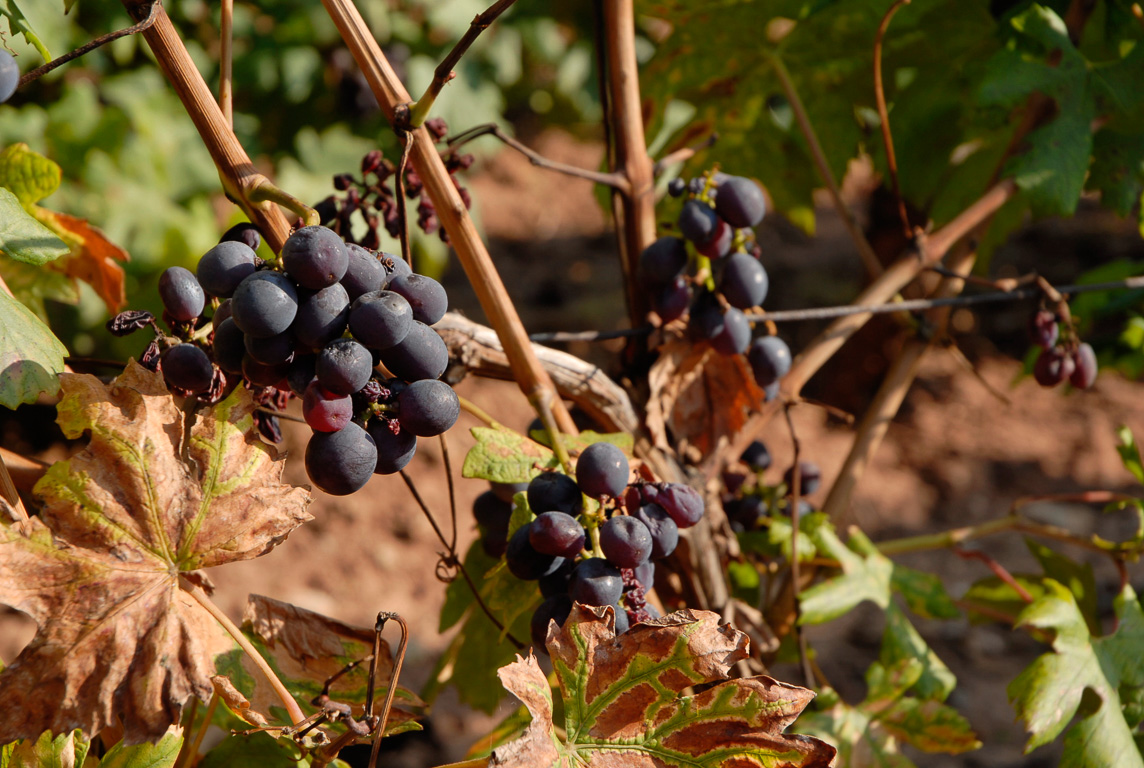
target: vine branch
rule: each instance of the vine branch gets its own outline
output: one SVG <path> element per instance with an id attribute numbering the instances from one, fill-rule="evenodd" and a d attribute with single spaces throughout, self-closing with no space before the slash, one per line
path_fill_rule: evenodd
<path id="1" fill-rule="evenodd" d="M 882 61 L 883 44 L 891 19 L 902 6 L 910 4 L 911 0 L 896 0 L 887 11 L 879 24 L 874 45 L 874 86 L 876 103 L 881 125 L 881 131 L 887 157 L 887 165 L 905 237 L 909 240 L 913 238 L 913 234 L 905 204 L 900 189 L 897 166 L 883 84 Z"/>

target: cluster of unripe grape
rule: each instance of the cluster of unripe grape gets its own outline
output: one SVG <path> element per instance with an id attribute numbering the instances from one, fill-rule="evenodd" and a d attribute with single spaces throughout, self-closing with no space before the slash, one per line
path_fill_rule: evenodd
<path id="1" fill-rule="evenodd" d="M 770 400 L 778 394 L 779 379 L 790 369 L 791 355 L 786 343 L 776 336 L 762 336 L 752 341 L 751 324 L 745 311 L 760 307 L 768 294 L 769 282 L 753 230 L 763 219 L 767 205 L 761 188 L 748 178 L 715 172 L 687 181 L 675 179 L 668 188 L 671 195 L 685 198 L 677 221 L 681 237 L 662 236 L 640 254 L 640 269 L 652 292 L 652 307 L 664 324 L 688 316 L 688 332 L 694 340 L 707 342 L 722 355 L 746 355 L 758 383 Z"/>
<path id="2" fill-rule="evenodd" d="M 780 485 L 768 486 L 763 480 L 763 473 L 772 466 L 772 458 L 766 445 L 760 441 L 754 441 L 742 453 L 740 460 L 748 472 L 730 471 L 723 474 L 724 486 L 727 492 L 723 499 L 723 506 L 732 528 L 737 532 L 750 531 L 760 526 L 764 521 L 777 515 L 790 516 L 795 475 L 798 472 L 800 498 L 798 503 L 800 516 L 812 513 L 813 507 L 803 496 L 815 493 L 821 485 L 822 475 L 820 468 L 814 462 L 802 461 L 787 470 Z"/>
<path id="3" fill-rule="evenodd" d="M 474 510 L 486 552 L 495 557 L 504 556 L 509 571 L 519 579 L 538 581 L 543 600 L 532 616 L 531 631 L 536 648 L 543 648 L 550 619 L 562 625 L 575 602 L 587 605 L 615 607 L 617 635 L 627 630 L 631 623 L 659 615 L 645 599 L 645 592 L 653 586 L 655 562 L 672 554 L 679 540 L 679 530 L 697 524 L 705 512 L 701 494 L 685 484 L 629 482 L 630 465 L 623 451 L 608 442 L 590 444 L 578 458 L 574 478 L 557 471 L 541 473 L 525 485 L 497 485 L 476 499 Z M 508 535 L 514 494 L 521 494 L 536 517 Z"/>
<path id="4" fill-rule="evenodd" d="M 1059 319 L 1054 312 L 1041 308 L 1032 315 L 1029 324 L 1029 339 L 1042 350 L 1034 364 L 1033 375 L 1038 384 L 1049 389 L 1068 381 L 1075 387 L 1085 389 L 1092 386 L 1097 376 L 1098 368 L 1095 352 L 1089 343 L 1081 342 L 1071 330 L 1063 336 L 1060 332 Z"/>
<path id="5" fill-rule="evenodd" d="M 261 237 L 252 225 L 239 225 L 200 258 L 195 274 L 179 266 L 166 269 L 158 283 L 166 320 L 179 338 L 164 337 L 157 364 L 169 386 L 183 394 L 216 397 L 240 380 L 255 390 L 259 402 L 280 401 L 292 394 L 301 398 L 304 419 L 314 432 L 306 448 L 305 465 L 312 483 L 329 494 L 346 495 L 361 488 L 372 474 L 396 473 L 413 458 L 419 437 L 439 436 L 459 418 L 459 400 L 450 386 L 438 380 L 448 365 L 448 351 L 442 339 L 431 327 L 447 310 L 447 294 L 438 282 L 413 272 L 402 258 L 346 243 L 329 228 L 308 225 L 297 230 L 286 240 L 278 260 L 265 263 L 255 255 Z M 203 315 L 208 305 L 214 308 L 209 322 Z M 381 364 L 390 375 L 386 378 L 376 371 Z"/>

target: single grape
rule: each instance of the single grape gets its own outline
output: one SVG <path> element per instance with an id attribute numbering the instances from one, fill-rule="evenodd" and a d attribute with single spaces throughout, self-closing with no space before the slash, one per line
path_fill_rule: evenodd
<path id="1" fill-rule="evenodd" d="M 705 511 L 705 506 L 701 494 L 693 488 L 687 485 L 679 483 L 663 483 L 643 486 L 645 500 L 655 503 L 662 507 L 675 522 L 680 529 L 692 527 L 699 522 Z M 655 490 L 653 495 L 648 490 Z"/>
<path id="2" fill-rule="evenodd" d="M 800 478 L 800 495 L 807 495 L 812 494 L 820 487 L 822 478 L 821 470 L 816 463 L 808 461 L 799 461 L 798 470 Z M 793 493 L 794 467 L 790 467 L 784 475 L 784 481 Z"/>
<path id="3" fill-rule="evenodd" d="M 1028 332 L 1031 343 L 1046 350 L 1054 348 L 1059 336 L 1059 328 L 1055 313 L 1043 309 L 1035 312 L 1030 318 Z"/>
<path id="4" fill-rule="evenodd" d="M 384 351 L 393 347 L 403 341 L 413 327 L 413 309 L 404 297 L 396 293 L 388 291 L 379 291 L 361 296 L 351 304 L 349 315 L 349 328 L 354 337 L 370 349 Z"/>
<path id="5" fill-rule="evenodd" d="M 687 181 L 681 178 L 674 178 L 667 184 L 667 192 L 672 197 L 680 197 L 687 191 Z"/>
<path id="6" fill-rule="evenodd" d="M 556 571 L 563 564 L 564 558 L 546 555 L 536 551 L 530 543 L 529 538 L 531 523 L 527 523 L 516 530 L 509 539 L 505 555 L 506 563 L 510 572 L 520 580 L 537 580 Z"/>
<path id="7" fill-rule="evenodd" d="M 679 230 L 683 236 L 698 246 L 702 246 L 710 242 L 717 233 L 720 222 L 714 210 L 707 204 L 699 200 L 692 199 L 685 202 L 681 210 L 678 220 Z"/>
<path id="8" fill-rule="evenodd" d="M 290 369 L 290 363 L 282 363 L 270 365 L 260 363 L 247 353 L 243 357 L 241 367 L 243 376 L 251 383 L 261 387 L 289 388 L 285 381 Z"/>
<path id="9" fill-rule="evenodd" d="M 348 267 L 340 282 L 346 291 L 351 302 L 363 295 L 381 290 L 388 279 L 388 273 L 376 254 L 354 243 L 346 243 L 346 247 L 348 259 Z"/>
<path id="10" fill-rule="evenodd" d="M 640 253 L 640 267 L 647 279 L 654 284 L 663 285 L 670 283 L 681 273 L 688 263 L 688 257 L 685 241 L 677 237 L 664 236 L 655 241 Z"/>
<path id="11" fill-rule="evenodd" d="M 690 284 L 683 276 L 679 276 L 666 286 L 654 297 L 653 308 L 665 323 L 680 318 L 686 313 L 692 298 L 692 292 Z"/>
<path id="12" fill-rule="evenodd" d="M 733 227 L 739 228 L 754 227 L 760 223 L 764 216 L 766 209 L 765 197 L 760 187 L 751 180 L 744 177 L 732 176 L 719 182 L 715 205 L 716 212 Z"/>
<path id="13" fill-rule="evenodd" d="M 618 567 L 601 558 L 593 557 L 580 562 L 573 573 L 569 589 L 569 595 L 573 601 L 593 606 L 615 605 L 623 594 L 623 579 Z"/>
<path id="14" fill-rule="evenodd" d="M 724 504 L 724 511 L 733 527 L 737 525 L 740 530 L 752 530 L 756 525 L 757 521 L 768 513 L 768 507 L 761 497 L 755 496 L 747 496 L 731 499 Z"/>
<path id="15" fill-rule="evenodd" d="M 261 338 L 272 336 L 288 329 L 296 316 L 298 303 L 297 293 L 293 284 L 285 275 L 271 271 L 260 271 L 247 276 L 236 288 L 232 297 L 232 319 L 245 334 Z"/>
<path id="16" fill-rule="evenodd" d="M 431 437 L 442 434 L 456 423 L 460 412 L 459 400 L 453 389 L 446 383 L 436 380 L 419 380 L 410 384 L 398 397 L 399 420 L 403 428 L 418 436 Z"/>
<path id="17" fill-rule="evenodd" d="M 789 372 L 791 365 L 791 355 L 789 347 L 782 339 L 776 336 L 765 336 L 755 340 L 750 346 L 747 355 L 757 383 L 761 387 L 765 387 L 779 380 Z"/>
<path id="18" fill-rule="evenodd" d="M 323 389 L 318 381 L 314 380 L 309 384 L 304 393 L 302 409 L 305 420 L 316 432 L 333 432 L 344 428 L 351 420 L 353 416 L 352 399 L 348 396 L 338 396 Z"/>
<path id="19" fill-rule="evenodd" d="M 493 491 L 489 490 L 482 493 L 474 500 L 473 507 L 474 518 L 479 525 L 488 530 L 503 530 L 507 533 L 513 509 L 512 504 L 499 499 Z"/>
<path id="20" fill-rule="evenodd" d="M 446 370 L 449 360 L 448 349 L 439 334 L 430 327 L 417 321 L 413 321 L 408 334 L 398 345 L 381 352 L 381 360 L 385 367 L 395 376 L 409 382 L 425 379 L 438 379 Z"/>
<path id="21" fill-rule="evenodd" d="M 560 568 L 539 580 L 539 584 L 541 595 L 546 598 L 556 595 L 562 595 L 567 596 L 571 581 L 576 565 L 573 560 L 566 558 Z"/>
<path id="22" fill-rule="evenodd" d="M 197 279 L 207 293 L 222 298 L 231 298 L 240 283 L 256 271 L 257 258 L 253 249 L 243 242 L 223 241 L 206 252 L 201 258 L 196 268 Z"/>
<path id="23" fill-rule="evenodd" d="M 655 563 L 650 559 L 633 569 L 633 577 L 646 591 L 651 589 L 654 585 Z"/>
<path id="24" fill-rule="evenodd" d="M 1090 344 L 1082 342 L 1073 354 L 1074 370 L 1070 377 L 1070 381 L 1073 386 L 1082 389 L 1089 389 L 1096 380 L 1098 369 L 1096 355 Z"/>
<path id="25" fill-rule="evenodd" d="M 482 548 L 487 555 L 494 559 L 498 559 L 505 555 L 507 548 L 507 530 L 500 532 L 487 531 L 480 539 Z"/>
<path id="26" fill-rule="evenodd" d="M 241 374 L 243 357 L 246 353 L 244 341 L 244 335 L 231 318 L 227 318 L 221 322 L 215 332 L 213 342 L 213 350 L 215 360 L 223 371 L 233 374 Z"/>
<path id="27" fill-rule="evenodd" d="M 281 333 L 265 338 L 257 338 L 246 334 L 244 342 L 247 353 L 258 362 L 268 365 L 275 365 L 291 361 L 296 345 L 296 341 L 292 332 L 289 329 Z"/>
<path id="28" fill-rule="evenodd" d="M 347 326 L 350 310 L 350 298 L 342 284 L 337 283 L 315 292 L 301 291 L 297 314 L 291 327 L 299 344 L 311 349 L 319 349 L 342 336 Z"/>
<path id="29" fill-rule="evenodd" d="M 630 471 L 629 461 L 623 451 L 613 444 L 605 442 L 597 442 L 584 449 L 577 461 L 576 468 L 576 481 L 583 493 L 598 499 L 608 496 L 616 497 L 622 493 L 627 484 Z"/>
<path id="30" fill-rule="evenodd" d="M 559 472 L 543 472 L 532 479 L 527 488 L 527 498 L 529 506 L 534 512 L 561 511 L 574 516 L 581 514 L 583 501 L 582 492 L 574 479 Z"/>
<path id="31" fill-rule="evenodd" d="M 438 282 L 426 276 L 417 274 L 395 275 L 388 283 L 387 290 L 403 296 L 412 308 L 414 319 L 427 325 L 431 325 L 439 321 L 447 311 L 448 302 L 445 290 Z"/>
<path id="32" fill-rule="evenodd" d="M 8 101 L 18 88 L 20 79 L 19 67 L 13 55 L 6 50 L 0 49 L 0 104 Z"/>
<path id="33" fill-rule="evenodd" d="M 1033 373 L 1034 379 L 1043 387 L 1050 388 L 1060 384 L 1071 377 L 1075 369 L 1075 363 L 1072 357 L 1058 346 L 1051 349 L 1043 350 L 1034 364 Z"/>
<path id="34" fill-rule="evenodd" d="M 532 547 L 541 553 L 569 558 L 575 558 L 584 546 L 586 538 L 586 531 L 575 518 L 563 512 L 551 511 L 541 513 L 531 524 L 529 538 Z"/>
<path id="35" fill-rule="evenodd" d="M 395 433 L 393 423 L 378 416 L 369 421 L 367 431 L 374 440 L 377 451 L 377 459 L 373 473 L 385 475 L 396 473 L 408 465 L 415 454 L 417 446 L 417 437 L 412 433 L 399 427 Z M 507 521 L 504 533 L 507 537 Z"/>
<path id="36" fill-rule="evenodd" d="M 230 299 L 225 299 L 220 304 L 213 314 L 211 320 L 213 329 L 216 331 L 221 323 L 225 320 L 231 317 L 232 312 Z"/>
<path id="37" fill-rule="evenodd" d="M 626 632 L 630 629 L 630 619 L 626 610 L 618 604 L 612 606 L 614 614 L 614 631 L 617 636 Z"/>
<path id="38" fill-rule="evenodd" d="M 766 445 L 762 441 L 755 440 L 744 450 L 739 459 L 754 471 L 762 471 L 768 469 L 772 463 L 772 458 Z"/>
<path id="39" fill-rule="evenodd" d="M 687 191 L 693 195 L 702 195 L 706 188 L 707 179 L 703 177 L 696 177 L 688 180 Z"/>
<path id="40" fill-rule="evenodd" d="M 261 244 L 262 239 L 260 230 L 254 224 L 247 222 L 243 222 L 233 226 L 224 233 L 219 242 L 238 242 L 244 244 L 253 251 L 257 251 Z"/>
<path id="41" fill-rule="evenodd" d="M 744 354 L 749 346 L 751 337 L 751 328 L 748 320 L 744 313 L 733 307 L 729 307 L 722 313 L 720 329 L 711 339 L 711 343 L 715 351 L 725 356 Z"/>
<path id="42" fill-rule="evenodd" d="M 711 259 L 721 259 L 729 255 L 734 241 L 734 229 L 728 225 L 723 220 L 719 219 L 715 233 L 707 243 L 697 246 L 699 252 Z"/>
<path id="43" fill-rule="evenodd" d="M 315 370 L 317 378 L 324 388 L 337 395 L 349 395 L 363 388 L 373 372 L 372 359 L 368 350 L 352 339 L 338 339 L 324 347 L 317 355 Z"/>
<path id="44" fill-rule="evenodd" d="M 296 354 L 291 362 L 287 377 L 287 382 L 290 389 L 296 396 L 303 397 L 308 386 L 315 379 L 317 354 Z"/>
<path id="45" fill-rule="evenodd" d="M 572 600 L 565 594 L 547 597 L 535 611 L 530 621 L 530 633 L 534 649 L 547 654 L 546 642 L 551 622 L 555 621 L 558 627 L 562 627 L 570 614 L 572 607 Z"/>
<path id="46" fill-rule="evenodd" d="M 305 465 L 309 478 L 320 489 L 332 495 L 347 495 L 362 488 L 373 473 L 377 460 L 377 453 L 374 441 L 367 432 L 355 423 L 351 422 L 341 430 L 334 432 L 319 432 L 311 436 L 305 452 Z"/>
<path id="47" fill-rule="evenodd" d="M 645 612 L 648 614 L 649 619 L 653 620 L 656 619 L 661 618 L 662 615 L 659 611 L 653 604 L 649 602 L 644 607 Z"/>
<path id="48" fill-rule="evenodd" d="M 209 356 L 195 344 L 184 343 L 170 347 L 163 351 L 160 357 L 163 376 L 168 385 L 192 393 L 204 392 L 210 388 L 213 376 L 213 369 Z"/>
<path id="49" fill-rule="evenodd" d="M 342 239 L 332 230 L 322 226 L 313 225 L 300 228 L 286 240 L 281 252 L 282 262 L 287 273 L 302 286 L 315 291 L 340 281 L 348 269 L 349 258 Z"/>
<path id="50" fill-rule="evenodd" d="M 634 512 L 633 517 L 641 522 L 647 527 L 652 539 L 652 547 L 650 557 L 654 559 L 661 559 L 670 555 L 676 548 L 679 538 L 679 528 L 663 508 L 657 504 L 649 503 L 641 506 Z"/>
<path id="51" fill-rule="evenodd" d="M 609 519 L 600 528 L 600 546 L 607 560 L 621 568 L 633 568 L 650 558 L 653 545 L 651 533 L 643 522 L 633 516 L 619 515 Z"/>
<path id="52" fill-rule="evenodd" d="M 735 252 L 723 262 L 719 285 L 719 291 L 733 308 L 744 309 L 760 306 L 766 298 L 769 286 L 768 276 L 760 261 L 747 253 Z"/>
<path id="53" fill-rule="evenodd" d="M 529 484 L 527 481 L 516 483 L 504 483 L 490 482 L 492 492 L 500 499 L 509 504 L 514 503 L 515 494 L 521 492 L 526 492 Z"/>
<path id="54" fill-rule="evenodd" d="M 388 275 L 386 283 L 391 279 L 398 276 L 414 274 L 409 264 L 400 256 L 381 252 L 380 258 L 387 271 Z"/>
<path id="55" fill-rule="evenodd" d="M 203 289 L 190 271 L 182 267 L 175 266 L 165 270 L 159 279 L 158 291 L 164 307 L 169 315 L 178 321 L 187 322 L 195 320 L 202 313 L 205 306 L 205 295 Z"/>

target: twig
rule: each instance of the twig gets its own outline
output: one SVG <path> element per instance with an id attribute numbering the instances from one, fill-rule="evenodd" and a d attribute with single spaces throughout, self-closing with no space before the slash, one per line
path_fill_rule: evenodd
<path id="1" fill-rule="evenodd" d="M 783 412 L 793 445 L 793 460 L 790 516 L 791 514 L 791 551 L 790 578 L 796 589 L 801 591 L 800 559 L 798 550 L 799 528 L 799 506 L 801 491 L 801 480 L 800 461 L 801 445 L 791 417 L 789 404 L 784 403 Z M 813 670 L 809 667 L 806 640 L 799 624 L 801 606 L 797 598 L 794 602 L 794 620 L 792 625 L 798 644 L 800 664 L 806 686 L 814 686 Z"/>
<path id="2" fill-rule="evenodd" d="M 368 768 L 375 768 L 388 718 L 390 712 L 407 647 L 409 633 L 407 624 L 401 616 L 395 613 L 379 613 L 376 628 L 374 655 L 375 660 L 380 652 L 380 642 L 382 629 L 389 618 L 398 622 L 401 629 L 401 637 L 381 714 L 374 731 L 373 744 Z M 375 684 L 374 678 L 375 668 L 371 663 L 370 680 L 370 687 L 371 693 Z M 367 710 L 367 717 L 372 717 L 372 705 Z"/>
<path id="3" fill-rule="evenodd" d="M 271 686 L 282 701 L 293 724 L 298 724 L 304 721 L 306 717 L 292 696 L 267 662 L 241 631 L 222 610 L 215 605 L 200 587 L 180 575 L 178 581 L 180 588 L 192 597 L 221 625 L 255 665 L 265 675 Z"/>
<path id="4" fill-rule="evenodd" d="M 1001 563 L 983 551 L 967 549 L 961 546 L 953 546 L 952 551 L 961 558 L 969 560 L 977 560 L 984 563 L 998 578 L 1013 589 L 1021 600 L 1027 603 L 1032 603 L 1034 598 L 1013 576 Z"/>
<path id="5" fill-rule="evenodd" d="M 718 139 L 718 134 L 714 132 L 705 139 L 694 145 L 682 147 L 662 157 L 653 164 L 653 176 L 657 178 L 668 168 L 672 165 L 685 162 L 701 151 L 714 145 Z"/>
<path id="6" fill-rule="evenodd" d="M 887 165 L 905 237 L 911 241 L 914 235 L 899 184 L 897 166 L 883 84 L 882 57 L 884 39 L 892 18 L 901 7 L 911 2 L 911 0 L 895 0 L 883 17 L 878 28 L 874 45 L 874 87 L 876 103 L 881 125 L 881 130 L 887 158 Z"/>
<path id="7" fill-rule="evenodd" d="M 0 457 L 10 475 L 16 489 L 26 492 L 30 492 L 35 484 L 47 471 L 49 464 L 41 461 L 29 458 L 0 446 Z"/>
<path id="8" fill-rule="evenodd" d="M 8 470 L 4 456 L 0 453 L 0 496 L 10 510 L 13 522 L 28 522 L 30 518 Z"/>
<path id="9" fill-rule="evenodd" d="M 842 220 L 856 247 L 865 268 L 871 278 L 876 278 L 883 274 L 883 266 L 842 199 L 840 190 L 829 165 L 815 131 L 784 62 L 778 55 L 765 53 L 773 67 L 786 97 L 791 106 L 796 121 L 809 147 L 813 161 L 820 177 L 825 185 L 837 212 Z"/>
<path id="10" fill-rule="evenodd" d="M 534 342 L 542 343 L 594 342 L 622 338 L 626 338 L 650 335 L 656 329 L 646 325 L 638 328 L 620 329 L 609 331 L 555 332 L 546 332 L 530 334 L 529 339 Z"/>
<path id="11" fill-rule="evenodd" d="M 194 739 L 186 753 L 182 764 L 182 768 L 191 768 L 196 761 L 199 749 L 210 725 L 219 700 L 218 690 L 214 690 L 204 716 L 204 719 L 196 733 Z"/>
<path id="12" fill-rule="evenodd" d="M 301 418 L 288 413 L 264 406 L 260 406 L 255 408 L 256 411 L 270 415 L 293 422 L 306 424 L 305 418 Z"/>
<path id="13" fill-rule="evenodd" d="M 221 0 L 220 41 L 220 66 L 219 105 L 228 126 L 233 127 L 233 22 L 234 0 Z"/>
<path id="14" fill-rule="evenodd" d="M 427 118 L 430 110 L 445 84 L 455 77 L 454 67 L 480 34 L 498 17 L 513 4 L 516 0 L 499 0 L 474 18 L 465 34 L 435 70 L 433 79 L 420 99 L 409 107 L 409 127 L 414 128 L 421 126 Z"/>
<path id="15" fill-rule="evenodd" d="M 41 66 L 29 71 L 20 77 L 19 82 L 20 88 L 61 66 L 95 49 L 120 38 L 146 30 L 153 25 L 158 17 L 161 4 L 159 0 L 151 0 L 148 16 L 141 21 L 129 27 L 103 35 L 68 53 L 55 58 Z"/>
<path id="16" fill-rule="evenodd" d="M 527 157 L 532 165 L 574 177 L 581 178 L 625 192 L 629 187 L 626 179 L 622 174 L 598 172 L 563 163 L 546 158 L 508 134 L 495 124 L 489 123 L 471 128 L 450 138 L 448 142 L 451 151 L 477 138 L 487 135 L 494 137 Z"/>

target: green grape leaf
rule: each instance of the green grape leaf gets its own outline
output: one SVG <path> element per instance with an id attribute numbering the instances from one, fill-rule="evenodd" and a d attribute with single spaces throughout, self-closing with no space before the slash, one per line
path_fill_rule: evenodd
<path id="1" fill-rule="evenodd" d="M 940 578 L 936 574 L 919 571 L 894 563 L 890 586 L 894 591 L 901 595 L 909 609 L 919 617 L 934 619 L 951 619 L 959 617 L 961 613 L 949 596 Z"/>
<path id="2" fill-rule="evenodd" d="M 1052 651 L 1039 657 L 1008 686 L 1008 697 L 1030 733 L 1026 753 L 1055 739 L 1065 730 L 1061 768 L 1140 768 L 1144 761 L 1134 739 L 1134 725 L 1130 725 L 1122 709 L 1125 701 L 1137 702 L 1144 684 L 1144 613 L 1133 589 L 1127 586 L 1115 600 L 1117 628 L 1112 634 L 1094 638 L 1071 592 L 1062 584 L 1046 578 L 1046 593 L 1026 608 L 1019 618 L 1019 624 L 1052 636 Z"/>
<path id="3" fill-rule="evenodd" d="M 558 735 L 554 724 L 552 690 L 534 655 L 518 659 L 498 672 L 504 686 L 527 706 L 534 719 L 521 738 L 494 749 L 488 765 L 495 768 L 601 768 L 619 765 L 643 768 L 656 766 L 723 767 L 746 765 L 823 767 L 830 765 L 836 750 L 820 740 L 783 734 L 813 698 L 814 692 L 763 676 L 726 680 L 731 667 L 748 656 L 746 635 L 720 623 L 717 613 L 686 610 L 634 626 L 621 636 L 615 635 L 613 609 L 576 605 L 563 628 L 550 624 L 547 645 L 559 683 L 564 709 L 564 735 Z M 703 686 L 700 693 L 684 694 L 692 686 Z"/>
<path id="4" fill-rule="evenodd" d="M 49 51 L 32 28 L 17 4 L 15 0 L 0 0 L 0 15 L 8 19 L 10 29 L 13 34 L 22 34 L 30 45 L 34 46 L 46 62 L 50 62 L 52 57 Z"/>
<path id="5" fill-rule="evenodd" d="M 69 253 L 71 248 L 52 231 L 37 220 L 23 208 L 15 195 L 8 189 L 0 187 L 0 252 L 16 261 L 38 266 L 54 260 Z"/>
<path id="6" fill-rule="evenodd" d="M 865 535 L 857 529 L 851 529 L 849 545 L 843 543 L 831 528 L 823 527 L 816 532 L 815 542 L 820 552 L 839 561 L 843 574 L 839 576 L 811 587 L 800 594 L 801 611 L 800 624 L 820 624 L 837 618 L 867 599 L 884 609 L 889 605 L 894 565 L 889 559 L 881 555 Z"/>
<path id="7" fill-rule="evenodd" d="M 907 660 L 916 660 L 921 663 L 921 673 L 912 687 L 922 699 L 944 701 L 956 686 L 956 678 L 952 672 L 927 644 L 902 611 L 891 602 L 886 611 L 886 624 L 880 658 L 881 663 L 887 667 L 893 667 Z"/>
<path id="8" fill-rule="evenodd" d="M 133 363 L 109 385 L 90 375 L 62 374 L 57 420 L 65 436 L 74 440 L 90 432 L 87 448 L 51 466 L 33 489 L 44 503 L 38 516 L 23 524 L 0 527 L 0 601 L 28 614 L 38 625 L 38 632 L 16 661 L 0 673 L 0 699 L 21 704 L 0 708 L 0 743 L 79 728 L 92 737 L 113 724 L 122 724 L 126 744 L 157 740 L 178 720 L 189 696 L 210 700 L 216 658 L 233 650 L 235 642 L 191 593 L 202 580 L 195 570 L 257 557 L 271 550 L 308 516 L 309 493 L 281 482 L 284 458 L 258 439 L 253 418 L 255 403 L 242 386 L 222 402 L 201 410 L 192 425 L 166 389 L 161 375 Z"/>
<path id="9" fill-rule="evenodd" d="M 1081 564 L 1027 536 L 1024 542 L 1043 569 L 1045 578 L 1051 579 L 1064 586 L 1070 591 L 1089 629 L 1094 635 L 1100 633 L 1096 582 L 1091 564 Z"/>
<path id="10" fill-rule="evenodd" d="M 99 768 L 174 768 L 184 741 L 183 736 L 169 730 L 157 742 L 127 745 L 122 742 L 117 743 L 107 752 L 99 763 Z"/>
<path id="11" fill-rule="evenodd" d="M 1138 444 L 1131 429 L 1126 425 L 1117 429 L 1117 435 L 1121 443 L 1117 448 L 1124 466 L 1140 483 L 1144 484 L 1144 462 L 1142 462 Z"/>
<path id="12" fill-rule="evenodd" d="M 507 430 L 484 427 L 476 427 L 470 430 L 477 443 L 467 453 L 462 469 L 462 477 L 477 478 L 502 483 L 513 483 L 526 482 L 543 470 L 557 468 L 559 464 L 552 450 L 518 433 Z"/>
<path id="13" fill-rule="evenodd" d="M 33 151 L 25 143 L 15 143 L 0 151 L 0 186 L 9 189 L 26 209 L 57 191 L 63 175 L 60 166 L 53 161 Z"/>
<path id="14" fill-rule="evenodd" d="M 77 304 L 80 296 L 76 282 L 64 274 L 50 268 L 44 269 L 17 261 L 0 254 L 0 273 L 11 290 L 14 297 L 34 312 L 38 317 L 47 322 L 48 318 L 45 307 L 45 299 L 68 304 Z"/>
<path id="15" fill-rule="evenodd" d="M 208 752 L 198 764 L 199 768 L 229 768 L 233 766 L 259 766 L 259 768 L 296 768 L 302 763 L 304 755 L 300 746 L 293 741 L 292 737 L 284 736 L 277 738 L 266 732 L 244 733 L 229 735 Z"/>
<path id="16" fill-rule="evenodd" d="M 1094 157 L 1086 185 L 1087 189 L 1101 191 L 1103 205 L 1121 216 L 1127 216 L 1140 201 L 1144 188 L 1144 133 L 1123 133 L 1105 127 L 1094 135 Z"/>
<path id="17" fill-rule="evenodd" d="M 967 719 L 951 707 L 936 700 L 920 700 L 912 698 L 904 698 L 897 701 L 879 716 L 879 721 L 889 734 L 924 752 L 932 753 L 958 754 L 979 749 L 982 745 L 972 730 Z"/>
<path id="18" fill-rule="evenodd" d="M 12 409 L 23 403 L 33 402 L 41 393 L 53 394 L 59 390 L 59 374 L 64 371 L 67 349 L 43 322 L 27 308 L 0 290 L 0 405 Z"/>
<path id="19" fill-rule="evenodd" d="M 10 752 L 4 757 L 0 757 L 0 768 L 69 768 L 73 766 L 82 766 L 90 747 L 90 742 L 85 739 L 81 731 L 71 731 L 65 734 L 55 735 L 46 730 L 36 739 L 26 739 L 13 744 Z"/>

